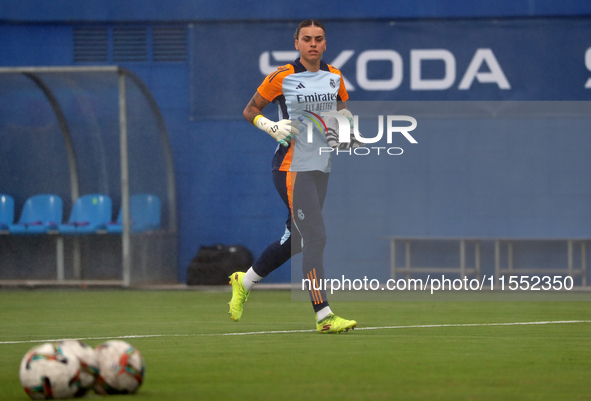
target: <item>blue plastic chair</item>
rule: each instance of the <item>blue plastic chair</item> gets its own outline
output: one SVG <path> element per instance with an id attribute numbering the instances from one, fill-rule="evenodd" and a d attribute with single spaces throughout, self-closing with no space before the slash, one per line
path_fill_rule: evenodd
<path id="1" fill-rule="evenodd" d="M 14 199 L 9 195 L 4 194 L 0 194 L 0 231 L 7 231 L 9 227 L 14 221 Z"/>
<path id="2" fill-rule="evenodd" d="M 95 233 L 99 230 L 104 228 L 111 219 L 112 213 L 112 202 L 109 196 L 99 194 L 89 194 L 81 197 L 75 202 L 71 213 L 67 223 L 59 224 L 59 233 L 64 234 L 88 234 Z"/>
<path id="3" fill-rule="evenodd" d="M 130 209 L 131 231 L 136 232 L 142 232 L 159 229 L 161 222 L 161 201 L 156 195 L 148 194 L 138 194 L 130 196 Z M 116 222 L 110 222 L 107 226 L 107 233 L 122 233 L 123 229 L 122 222 L 122 208 L 121 208 Z"/>
<path id="4" fill-rule="evenodd" d="M 17 223 L 9 225 L 9 231 L 13 234 L 44 234 L 51 230 L 58 230 L 58 225 L 62 222 L 63 208 L 63 204 L 62 200 L 59 196 L 51 194 L 41 194 L 30 197 L 25 203 L 19 220 Z"/>

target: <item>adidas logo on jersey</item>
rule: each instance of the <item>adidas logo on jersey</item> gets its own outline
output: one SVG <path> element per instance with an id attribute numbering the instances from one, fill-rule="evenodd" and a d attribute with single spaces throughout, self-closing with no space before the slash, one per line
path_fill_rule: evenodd
<path id="1" fill-rule="evenodd" d="M 300 82 L 298 86 L 297 85 L 296 89 L 303 89 L 306 87 L 303 85 L 304 84 Z"/>

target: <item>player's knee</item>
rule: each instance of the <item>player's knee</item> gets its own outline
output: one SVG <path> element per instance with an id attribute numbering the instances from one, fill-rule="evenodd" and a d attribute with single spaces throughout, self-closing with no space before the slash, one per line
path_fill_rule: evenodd
<path id="1" fill-rule="evenodd" d="M 326 244 L 327 239 L 325 231 L 312 234 L 308 239 L 304 241 L 305 246 L 308 244 L 312 245 L 315 247 L 321 247 L 323 248 Z"/>

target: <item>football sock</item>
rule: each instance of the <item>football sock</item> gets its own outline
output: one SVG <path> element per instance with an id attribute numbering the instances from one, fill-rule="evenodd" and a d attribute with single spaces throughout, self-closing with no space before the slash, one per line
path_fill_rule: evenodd
<path id="1" fill-rule="evenodd" d="M 262 277 L 255 273 L 252 267 L 250 267 L 248 271 L 246 273 L 243 279 L 243 283 L 246 289 L 249 291 L 253 288 L 255 284 L 259 282 L 263 277 Z"/>
<path id="2" fill-rule="evenodd" d="M 329 306 L 327 306 L 318 311 L 317 314 L 317 321 L 320 321 L 332 313 L 332 312 Z"/>

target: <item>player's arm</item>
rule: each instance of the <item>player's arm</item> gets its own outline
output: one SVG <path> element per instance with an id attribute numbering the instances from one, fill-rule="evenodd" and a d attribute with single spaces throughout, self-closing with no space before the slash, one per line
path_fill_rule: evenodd
<path id="1" fill-rule="evenodd" d="M 262 111 L 270 102 L 262 97 L 257 91 L 247 105 L 243 112 L 243 115 L 246 120 L 252 124 L 254 124 L 254 120 L 257 115 L 262 115 Z"/>
<path id="2" fill-rule="evenodd" d="M 263 116 L 262 109 L 267 106 L 270 102 L 261 96 L 257 91 L 244 110 L 243 113 L 244 118 L 258 128 L 266 132 L 282 145 L 287 147 L 293 136 L 299 134 L 298 128 L 293 127 L 290 120 L 285 119 L 278 122 L 272 121 Z"/>
<path id="3" fill-rule="evenodd" d="M 330 66 L 329 67 L 333 73 L 337 73 L 340 77 L 340 84 L 337 97 L 337 111 L 345 116 L 349 121 L 352 128 L 353 126 L 353 117 L 352 113 L 348 110 L 346 102 L 349 98 L 345 85 L 344 80 L 340 71 Z"/>

